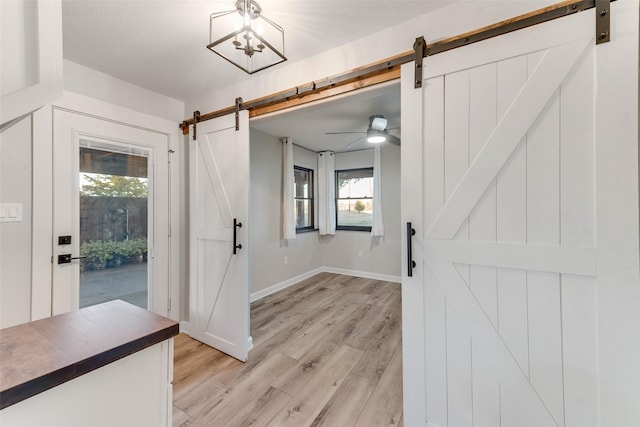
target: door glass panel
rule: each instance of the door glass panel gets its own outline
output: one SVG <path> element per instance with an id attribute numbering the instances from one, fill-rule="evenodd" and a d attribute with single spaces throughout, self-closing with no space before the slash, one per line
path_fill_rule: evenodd
<path id="1" fill-rule="evenodd" d="M 89 147 L 91 141 L 81 141 L 79 182 L 80 186 L 80 255 L 84 257 L 80 264 L 80 308 L 116 299 L 123 300 L 146 309 L 148 305 L 148 274 L 147 259 L 148 243 L 148 159 L 145 155 L 124 150 Z"/>

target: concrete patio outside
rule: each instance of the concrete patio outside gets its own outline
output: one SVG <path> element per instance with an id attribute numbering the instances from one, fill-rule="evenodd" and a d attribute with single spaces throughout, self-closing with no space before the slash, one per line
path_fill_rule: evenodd
<path id="1" fill-rule="evenodd" d="M 84 271 L 80 273 L 80 307 L 85 307 L 116 299 L 120 299 L 140 307 L 147 309 L 148 301 L 148 294 L 147 285 L 148 281 L 147 262 L 142 263 L 128 264 L 119 267 L 109 268 L 101 270 L 96 270 Z"/>

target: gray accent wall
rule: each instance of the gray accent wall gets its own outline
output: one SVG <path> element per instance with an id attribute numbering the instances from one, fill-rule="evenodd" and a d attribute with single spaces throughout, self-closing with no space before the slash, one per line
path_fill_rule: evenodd
<path id="1" fill-rule="evenodd" d="M 381 237 L 372 238 L 369 232 L 337 230 L 335 236 L 325 236 L 320 238 L 324 266 L 380 275 L 387 275 L 399 277 L 401 273 L 400 222 L 400 148 L 393 145 L 386 145 L 381 148 L 383 215 L 385 235 Z M 335 170 L 373 167 L 374 157 L 374 150 L 365 150 L 338 154 L 335 160 Z"/>
<path id="2" fill-rule="evenodd" d="M 318 268 L 322 266 L 322 258 L 316 232 L 300 234 L 294 240 L 282 240 L 281 211 L 282 171 L 282 144 L 279 138 L 251 129 L 250 150 L 251 179 L 250 198 L 250 292 L 254 293 Z M 307 160 L 303 166 L 315 169 L 317 168 Z"/>

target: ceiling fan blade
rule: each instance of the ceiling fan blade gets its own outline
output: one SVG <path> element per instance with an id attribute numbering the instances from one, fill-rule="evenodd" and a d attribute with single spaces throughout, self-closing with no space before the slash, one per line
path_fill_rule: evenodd
<path id="1" fill-rule="evenodd" d="M 327 135 L 332 135 L 349 134 L 366 134 L 366 132 L 360 131 L 353 131 L 351 132 L 328 132 L 324 134 Z"/>
<path id="2" fill-rule="evenodd" d="M 360 138 L 348 144 L 344 149 L 346 150 L 361 142 L 366 140 L 367 136 Z"/>
<path id="3" fill-rule="evenodd" d="M 395 145 L 400 146 L 401 141 L 400 138 L 397 137 L 393 135 L 387 135 L 387 139 L 386 141 L 390 143 Z"/>

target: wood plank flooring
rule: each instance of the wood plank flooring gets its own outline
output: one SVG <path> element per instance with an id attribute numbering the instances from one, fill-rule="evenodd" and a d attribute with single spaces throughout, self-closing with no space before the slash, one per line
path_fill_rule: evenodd
<path id="1" fill-rule="evenodd" d="M 327 273 L 321 273 L 294 286 L 251 303 L 251 332 L 254 343 L 247 363 L 242 363 L 183 334 L 175 337 L 173 426 L 267 426 L 272 427 L 289 426 L 338 427 L 361 426 L 402 426 L 401 284 Z"/>

